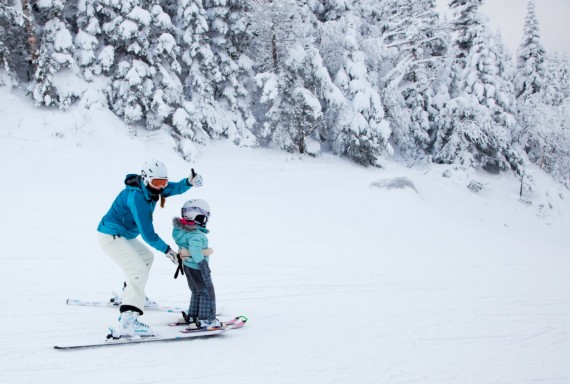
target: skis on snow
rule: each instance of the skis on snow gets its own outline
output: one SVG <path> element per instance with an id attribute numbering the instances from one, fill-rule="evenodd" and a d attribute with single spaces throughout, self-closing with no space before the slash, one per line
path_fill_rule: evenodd
<path id="1" fill-rule="evenodd" d="M 244 316 L 238 316 L 223 323 L 223 328 L 211 330 L 185 329 L 180 331 L 180 334 L 173 336 L 155 336 L 113 339 L 109 334 L 106 341 L 98 342 L 89 344 L 59 345 L 53 347 L 57 350 L 71 350 L 88 349 L 112 346 L 147 343 L 162 342 L 171 342 L 184 341 L 199 338 L 207 338 L 221 335 L 233 329 L 237 329 L 243 327 L 248 319 Z M 108 302 L 100 301 L 92 301 L 73 299 L 67 299 L 66 304 L 77 306 L 118 308 L 120 305 L 120 297 L 115 294 Z M 153 302 L 149 306 L 145 306 L 145 310 L 159 311 L 184 314 L 183 309 L 179 307 L 171 306 L 163 306 Z M 168 323 L 169 326 L 188 326 L 190 323 L 182 322 Z M 219 308 L 217 315 L 220 315 L 223 309 Z"/>
<path id="2" fill-rule="evenodd" d="M 243 327 L 248 319 L 244 316 L 239 316 L 224 323 L 224 328 L 212 330 L 182 330 L 180 335 L 172 336 L 156 336 L 129 338 L 124 338 L 114 339 L 108 335 L 108 339 L 106 341 L 88 344 L 62 345 L 53 346 L 55 350 L 70 350 L 89 349 L 113 346 L 147 343 L 162 342 L 172 342 L 185 341 L 197 338 L 207 338 L 221 335 L 233 329 L 237 329 Z"/>

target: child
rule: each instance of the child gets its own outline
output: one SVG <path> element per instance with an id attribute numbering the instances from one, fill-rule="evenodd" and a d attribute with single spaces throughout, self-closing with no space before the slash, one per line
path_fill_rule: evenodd
<path id="1" fill-rule="evenodd" d="M 216 310 L 215 293 L 208 261 L 209 257 L 203 255 L 202 251 L 208 247 L 208 240 L 206 234 L 210 232 L 206 227 L 210 214 L 210 208 L 206 201 L 199 199 L 193 199 L 186 202 L 181 209 L 181 218 L 173 218 L 173 238 L 180 249 L 183 267 L 191 292 L 191 296 L 188 317 L 196 323 L 197 328 L 188 327 L 188 330 L 210 330 L 221 329 L 222 325 L 216 317 Z M 184 250 L 188 250 L 190 257 L 186 256 Z"/>

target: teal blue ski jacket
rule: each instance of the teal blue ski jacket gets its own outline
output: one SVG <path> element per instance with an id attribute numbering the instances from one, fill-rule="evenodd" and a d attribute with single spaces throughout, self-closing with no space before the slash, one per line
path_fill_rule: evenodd
<path id="1" fill-rule="evenodd" d="M 179 248 L 186 248 L 189 252 L 191 256 L 184 260 L 183 264 L 190 268 L 198 270 L 201 268 L 197 265 L 204 260 L 209 263 L 209 257 L 203 255 L 202 250 L 208 248 L 208 239 L 206 235 L 210 230 L 196 224 L 184 224 L 180 218 L 173 218 L 173 229 L 172 236 Z"/>
<path id="2" fill-rule="evenodd" d="M 104 216 L 100 222 L 97 229 L 99 232 L 110 235 L 119 236 L 129 240 L 135 238 L 140 234 L 145 242 L 157 250 L 164 253 L 168 250 L 168 245 L 156 234 L 153 224 L 153 215 L 159 196 L 151 194 L 149 190 L 143 185 L 140 175 L 130 174 L 125 177 L 125 189 L 121 191 L 112 204 L 109 210 Z M 178 182 L 169 182 L 162 192 L 162 196 L 167 197 L 184 193 L 192 187 L 186 178 Z"/>

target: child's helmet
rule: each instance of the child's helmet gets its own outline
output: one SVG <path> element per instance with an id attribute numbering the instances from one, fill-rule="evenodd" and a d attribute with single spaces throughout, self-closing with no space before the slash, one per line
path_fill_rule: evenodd
<path id="1" fill-rule="evenodd" d="M 164 188 L 168 182 L 168 178 L 167 169 L 165 165 L 161 162 L 157 160 L 153 159 L 144 163 L 141 172 L 141 177 L 144 185 L 148 186 L 150 182 L 152 187 L 159 189 L 160 187 Z M 153 180 L 157 179 L 158 187 L 153 184 Z M 162 180 L 162 183 L 158 182 Z"/>
<path id="2" fill-rule="evenodd" d="M 199 225 L 204 226 L 206 225 L 210 215 L 210 208 L 207 202 L 201 199 L 193 199 L 186 202 L 183 206 L 181 210 L 181 216 L 186 220 L 195 222 Z"/>

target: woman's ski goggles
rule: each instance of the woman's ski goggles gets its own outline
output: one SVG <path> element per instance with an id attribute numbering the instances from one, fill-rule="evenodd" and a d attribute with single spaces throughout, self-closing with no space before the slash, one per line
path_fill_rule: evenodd
<path id="1" fill-rule="evenodd" d="M 157 189 L 162 189 L 166 187 L 168 183 L 168 179 L 166 178 L 150 178 L 149 181 L 149 185 L 154 188 Z"/>

